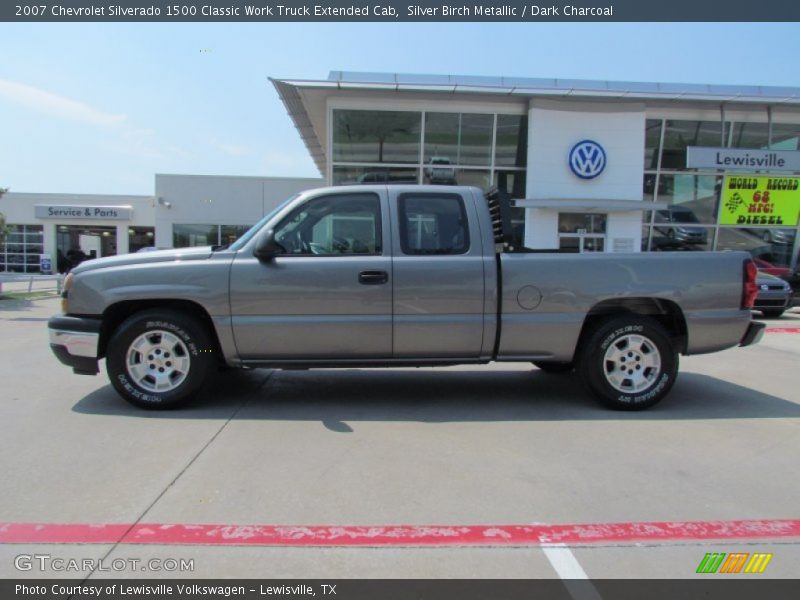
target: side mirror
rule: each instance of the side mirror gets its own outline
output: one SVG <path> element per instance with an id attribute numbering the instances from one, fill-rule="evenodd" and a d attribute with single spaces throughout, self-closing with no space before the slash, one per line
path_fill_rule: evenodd
<path id="1" fill-rule="evenodd" d="M 270 261 L 276 256 L 281 254 L 285 251 L 280 244 L 275 240 L 274 234 L 274 230 L 269 230 L 259 239 L 253 255 L 260 260 L 265 261 Z"/>

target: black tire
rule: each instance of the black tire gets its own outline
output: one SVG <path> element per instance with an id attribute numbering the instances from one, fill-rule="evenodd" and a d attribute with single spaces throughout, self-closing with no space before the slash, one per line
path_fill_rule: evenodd
<path id="1" fill-rule="evenodd" d="M 775 309 L 773 310 L 761 310 L 762 314 L 767 318 L 779 318 L 784 314 L 785 309 Z"/>
<path id="2" fill-rule="evenodd" d="M 641 410 L 653 406 L 666 396 L 674 383 L 678 370 L 679 356 L 664 328 L 656 321 L 650 318 L 636 315 L 626 315 L 609 319 L 599 323 L 586 339 L 578 370 L 584 384 L 603 405 L 618 410 Z M 630 364 L 631 370 L 626 370 Z"/>
<path id="3" fill-rule="evenodd" d="M 106 369 L 113 386 L 124 399 L 135 406 L 146 409 L 173 409 L 183 404 L 199 391 L 208 373 L 216 367 L 216 358 L 210 335 L 204 326 L 195 319 L 170 310 L 151 309 L 134 314 L 120 325 L 109 340 L 107 348 Z M 129 352 L 131 360 L 128 364 Z"/>
<path id="4" fill-rule="evenodd" d="M 555 362 L 533 361 L 532 364 L 541 370 L 547 373 L 555 374 L 571 372 L 575 366 L 573 362 Z"/>

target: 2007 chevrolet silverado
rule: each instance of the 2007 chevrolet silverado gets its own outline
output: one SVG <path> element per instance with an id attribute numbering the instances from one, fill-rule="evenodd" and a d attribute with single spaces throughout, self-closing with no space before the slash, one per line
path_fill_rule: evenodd
<path id="1" fill-rule="evenodd" d="M 756 267 L 744 252 L 603 254 L 575 255 L 510 249 L 507 205 L 497 192 L 488 195 L 469 187 L 371 185 L 317 189 L 295 196 L 270 213 L 230 247 L 188 248 L 105 258 L 81 263 L 64 281 L 63 313 L 49 321 L 50 342 L 55 355 L 77 373 L 96 374 L 102 357 L 113 386 L 122 397 L 141 408 L 173 408 L 198 392 L 209 372 L 220 366 L 281 368 L 429 366 L 498 361 L 530 361 L 545 371 L 576 371 L 594 396 L 615 409 L 643 409 L 664 398 L 676 379 L 680 354 L 701 354 L 759 341 L 765 325 L 751 321 L 750 309 L 756 295 Z"/>

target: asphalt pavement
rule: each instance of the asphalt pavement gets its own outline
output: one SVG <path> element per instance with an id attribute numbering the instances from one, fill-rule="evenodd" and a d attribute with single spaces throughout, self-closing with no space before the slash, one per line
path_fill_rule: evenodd
<path id="1" fill-rule="evenodd" d="M 95 567 L 69 577 L 331 577 L 691 578 L 706 552 L 772 553 L 773 557 L 761 577 L 797 577 L 800 560 L 800 538 L 768 532 L 777 522 L 800 520 L 800 398 L 797 368 L 800 356 L 800 309 L 768 322 L 770 330 L 759 345 L 682 359 L 681 373 L 671 395 L 655 408 L 639 413 L 615 413 L 595 404 L 572 375 L 550 375 L 522 362 L 475 367 L 380 370 L 247 371 L 222 373 L 211 381 L 195 404 L 176 412 L 147 412 L 129 406 L 116 395 L 103 372 L 97 377 L 72 375 L 49 351 L 45 321 L 59 306 L 54 299 L 0 300 L 2 415 L 0 430 L 0 556 L 0 577 L 64 577 L 65 572 L 40 567 L 19 570 L 19 555 L 129 562 L 154 558 L 192 561 L 192 570 L 163 572 L 130 567 L 107 573 Z M 605 531 L 609 524 L 644 533 L 555 546 L 517 541 L 503 528 L 569 526 L 577 524 Z M 662 540 L 642 523 L 711 523 L 744 521 L 763 521 L 763 535 L 723 538 L 695 533 Z M 27 527 L 50 541 L 10 543 L 7 532 Z M 304 527 L 338 531 L 337 543 L 317 543 Z M 265 526 L 282 539 L 274 545 L 258 542 L 250 526 Z M 154 543 L 130 543 L 130 530 L 146 536 L 152 528 L 161 532 Z M 119 525 L 119 531 L 92 537 L 100 525 Z M 481 545 L 469 537 L 475 530 L 493 538 Z M 392 526 L 407 527 L 394 538 L 379 533 Z M 441 535 L 445 543 L 431 543 L 428 537 Z"/>

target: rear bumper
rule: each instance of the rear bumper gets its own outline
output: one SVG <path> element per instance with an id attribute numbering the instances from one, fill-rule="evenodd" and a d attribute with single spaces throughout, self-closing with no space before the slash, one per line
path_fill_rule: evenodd
<path id="1" fill-rule="evenodd" d="M 763 336 L 767 324 L 755 321 L 752 321 L 749 325 L 739 345 L 742 346 L 748 346 L 759 342 Z"/>
<path id="2" fill-rule="evenodd" d="M 48 326 L 51 349 L 60 362 L 73 368 L 74 373 L 96 375 L 99 371 L 97 363 L 98 357 L 98 345 L 100 334 L 101 320 L 92 318 L 57 315 L 49 319 Z"/>

